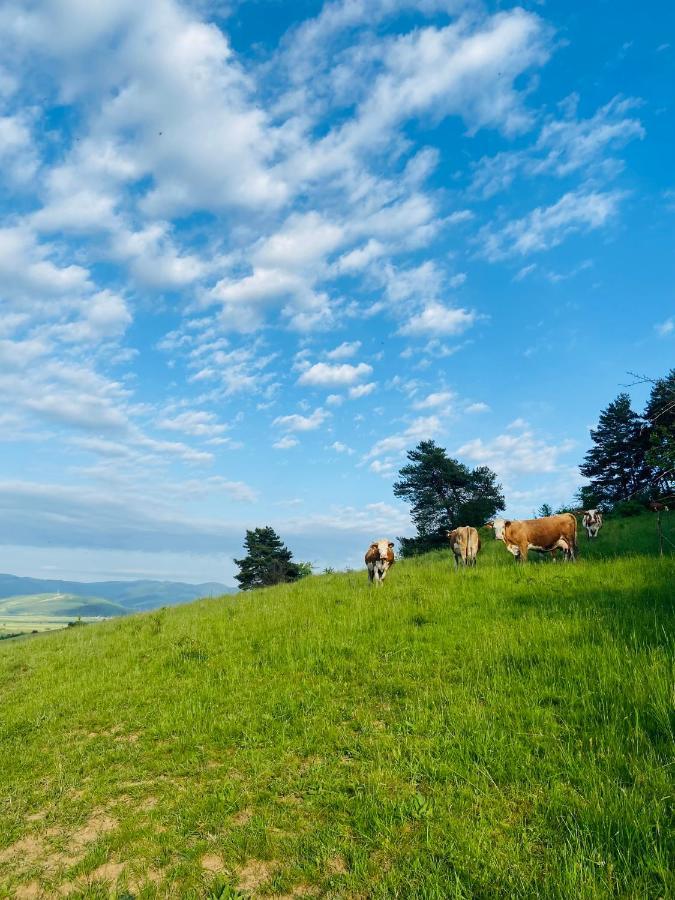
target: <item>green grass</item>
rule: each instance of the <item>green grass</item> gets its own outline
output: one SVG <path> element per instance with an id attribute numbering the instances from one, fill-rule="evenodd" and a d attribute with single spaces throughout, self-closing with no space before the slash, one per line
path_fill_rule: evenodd
<path id="1" fill-rule="evenodd" d="M 654 522 L 646 517 L 634 522 L 610 524 L 578 564 L 517 565 L 495 541 L 487 541 L 476 570 L 455 573 L 448 552 L 396 564 L 382 589 L 368 588 L 365 572 L 323 576 L 247 595 L 210 600 L 0 646 L 0 896 L 13 897 L 38 887 L 51 897 L 67 883 L 74 897 L 149 897 L 319 896 L 362 898 L 673 897 L 671 798 L 674 559 L 632 555 L 601 560 L 596 554 L 641 546 Z"/>

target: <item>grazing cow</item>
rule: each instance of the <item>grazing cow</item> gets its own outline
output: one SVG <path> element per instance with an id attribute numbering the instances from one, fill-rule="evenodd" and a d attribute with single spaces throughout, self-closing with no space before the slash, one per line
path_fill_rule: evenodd
<path id="1" fill-rule="evenodd" d="M 481 548 L 480 538 L 476 529 L 470 526 L 460 526 L 447 533 L 454 556 L 456 570 L 459 566 L 460 562 L 465 566 L 475 566 L 477 554 Z"/>
<path id="2" fill-rule="evenodd" d="M 664 511 L 669 511 L 668 505 L 658 501 L 653 501 L 649 502 L 648 507 L 651 511 L 657 512 Z"/>
<path id="3" fill-rule="evenodd" d="M 365 561 L 367 566 L 369 582 L 375 581 L 376 585 L 381 585 L 389 569 L 394 563 L 394 543 L 386 539 L 382 539 L 371 544 L 365 556 Z"/>
<path id="4" fill-rule="evenodd" d="M 569 513 L 529 520 L 515 521 L 498 519 L 486 524 L 495 530 L 495 538 L 503 541 L 509 551 L 522 562 L 526 562 L 529 548 L 550 553 L 555 557 L 555 550 L 560 547 L 564 552 L 566 560 L 574 560 L 577 547 L 576 533 L 577 525 L 575 516 Z"/>
<path id="5" fill-rule="evenodd" d="M 603 524 L 602 514 L 598 509 L 584 510 L 583 517 L 583 527 L 587 530 L 588 539 L 597 538 L 598 533 Z"/>

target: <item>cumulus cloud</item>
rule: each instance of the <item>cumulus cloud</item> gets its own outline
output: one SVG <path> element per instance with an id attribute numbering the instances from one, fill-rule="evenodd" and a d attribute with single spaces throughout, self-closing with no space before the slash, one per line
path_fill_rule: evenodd
<path id="1" fill-rule="evenodd" d="M 476 465 L 486 465 L 493 469 L 502 479 L 521 474 L 538 473 L 549 473 L 557 471 L 560 465 L 560 458 L 575 447 L 575 441 L 564 439 L 557 443 L 551 443 L 537 436 L 524 422 L 517 420 L 510 426 L 509 432 L 501 434 L 488 441 L 478 438 L 469 441 L 457 448 L 456 454 Z"/>
<path id="2" fill-rule="evenodd" d="M 298 384 L 308 386 L 316 386 L 331 387 L 351 385 L 372 373 L 372 366 L 365 363 L 351 364 L 342 364 L 334 365 L 320 362 L 313 365 L 304 371 L 298 380 Z"/>
<path id="3" fill-rule="evenodd" d="M 373 393 L 378 385 L 374 382 L 364 384 L 355 386 L 349 389 L 349 397 L 352 399 L 358 399 L 369 395 Z"/>
<path id="4" fill-rule="evenodd" d="M 420 336 L 448 336 L 461 334 L 473 325 L 477 318 L 477 313 L 461 308 L 452 308 L 437 302 L 429 302 L 421 312 L 411 317 L 400 329 L 401 334 L 415 337 Z"/>
<path id="5" fill-rule="evenodd" d="M 315 430 L 321 426 L 330 416 L 330 413 L 319 407 L 310 416 L 305 416 L 298 414 L 292 414 L 278 417 L 274 419 L 273 425 L 282 429 L 289 431 L 301 432 Z"/>
<path id="6" fill-rule="evenodd" d="M 457 396 L 453 391 L 440 391 L 428 394 L 424 399 L 416 401 L 413 405 L 415 409 L 421 410 L 425 409 L 444 408 L 449 408 Z"/>

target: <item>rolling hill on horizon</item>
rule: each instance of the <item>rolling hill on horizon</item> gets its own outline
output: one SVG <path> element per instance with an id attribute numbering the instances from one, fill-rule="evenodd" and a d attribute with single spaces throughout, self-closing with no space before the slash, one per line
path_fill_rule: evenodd
<path id="1" fill-rule="evenodd" d="M 0 601 L 12 597 L 60 593 L 80 597 L 97 598 L 117 604 L 127 611 L 142 611 L 154 609 L 158 607 L 179 605 L 202 597 L 236 593 L 238 589 L 234 587 L 215 582 L 208 582 L 197 584 L 152 580 L 82 582 L 53 579 L 43 579 L 0 573 Z"/>
<path id="2" fill-rule="evenodd" d="M 120 604 L 98 597 L 93 596 L 89 597 L 57 592 L 50 592 L 41 594 L 26 594 L 0 599 L 0 620 L 16 617 L 33 616 L 37 615 L 47 617 L 102 617 L 125 616 L 131 614 L 130 610 Z"/>

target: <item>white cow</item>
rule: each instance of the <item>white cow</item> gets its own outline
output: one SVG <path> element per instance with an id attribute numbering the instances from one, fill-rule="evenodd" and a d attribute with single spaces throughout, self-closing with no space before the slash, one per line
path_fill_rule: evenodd
<path id="1" fill-rule="evenodd" d="M 384 539 L 372 543 L 366 552 L 365 559 L 368 571 L 368 576 L 370 584 L 374 581 L 377 586 L 381 585 L 389 569 L 394 563 L 394 542 Z"/>
<path id="2" fill-rule="evenodd" d="M 587 533 L 589 539 L 597 538 L 599 531 L 603 524 L 602 513 L 596 509 L 592 509 L 584 512 L 582 521 Z"/>

